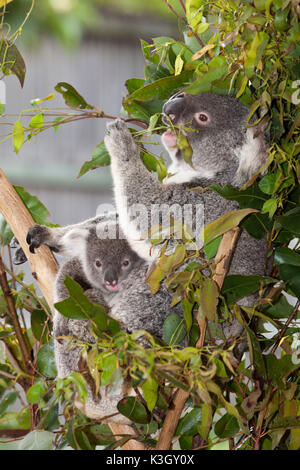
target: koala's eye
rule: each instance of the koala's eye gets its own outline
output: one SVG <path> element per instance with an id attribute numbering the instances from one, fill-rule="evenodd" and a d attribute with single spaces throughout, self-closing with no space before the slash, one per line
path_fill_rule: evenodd
<path id="1" fill-rule="evenodd" d="M 195 119 L 201 124 L 207 124 L 205 123 L 209 122 L 210 118 L 209 118 L 208 114 L 204 113 L 205 112 L 200 112 L 195 115 Z"/>
<path id="2" fill-rule="evenodd" d="M 128 267 L 130 263 L 129 260 L 125 259 L 122 263 L 122 266 L 126 268 Z"/>
<path id="3" fill-rule="evenodd" d="M 203 122 L 206 122 L 208 119 L 207 115 L 206 115 L 202 113 L 200 113 L 199 116 L 199 120 Z"/>
<path id="4" fill-rule="evenodd" d="M 95 266 L 98 268 L 100 268 L 102 265 L 99 259 L 98 258 L 95 262 Z"/>

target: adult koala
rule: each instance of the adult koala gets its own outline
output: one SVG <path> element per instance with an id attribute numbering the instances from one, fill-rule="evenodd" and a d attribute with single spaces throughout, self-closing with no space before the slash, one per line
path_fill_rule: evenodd
<path id="1" fill-rule="evenodd" d="M 207 190 L 201 194 L 190 190 L 199 186 L 205 188 L 215 183 L 222 185 L 230 184 L 239 187 L 250 179 L 252 175 L 262 167 L 267 157 L 267 147 L 262 125 L 245 128 L 249 109 L 233 97 L 209 93 L 194 95 L 179 93 L 166 102 L 163 108 L 164 120 L 182 128 L 181 132 L 186 135 L 193 152 L 192 159 L 192 166 L 185 162 L 181 151 L 177 145 L 177 137 L 173 127 L 166 131 L 162 136 L 162 141 L 170 156 L 172 162 L 168 170 L 170 174 L 161 184 L 144 166 L 139 155 L 139 150 L 124 122 L 119 119 L 107 125 L 108 134 L 105 138 L 105 144 L 110 154 L 116 206 L 121 227 L 133 249 L 144 259 L 151 259 L 153 251 L 147 241 L 140 239 L 140 218 L 135 215 L 132 207 L 146 208 L 148 220 L 161 205 L 175 205 L 182 207 L 203 207 L 204 225 L 209 224 L 227 212 L 238 207 L 236 203 L 226 200 L 213 190 Z M 253 239 L 244 229 L 240 236 L 230 267 L 230 274 L 265 274 L 265 263 L 266 241 Z"/>

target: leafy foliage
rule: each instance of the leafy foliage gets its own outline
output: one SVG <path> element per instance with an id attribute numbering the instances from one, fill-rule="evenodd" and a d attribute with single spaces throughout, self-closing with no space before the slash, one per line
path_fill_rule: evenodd
<path id="1" fill-rule="evenodd" d="M 195 94 L 202 92 L 230 93 L 249 106 L 249 119 L 257 112 L 262 125 L 268 124 L 270 145 L 267 165 L 240 190 L 230 186 L 213 185 L 211 189 L 239 204 L 239 210 L 227 214 L 206 228 L 204 252 L 193 253 L 193 259 L 182 242 L 170 256 L 164 252 L 148 278 L 154 296 L 162 282 L 173 295 L 172 306 L 181 303 L 185 318 L 172 314 L 165 320 L 162 342 L 145 332 L 124 333 L 100 306 L 93 305 L 74 281 L 65 279 L 71 297 L 56 305 L 60 312 L 70 318 L 89 319 L 97 343 L 92 345 L 80 344 L 90 372 L 98 384 L 117 386 L 125 375 L 138 394 L 124 397 L 118 406 L 119 411 L 135 423 L 138 431 L 137 439 L 151 446 L 156 444 L 156 432 L 160 431 L 175 389 L 182 389 L 190 395 L 175 433 L 181 449 L 201 448 L 214 449 L 219 442 L 225 440 L 231 449 L 300 449 L 299 365 L 299 277 L 300 253 L 297 241 L 300 231 L 299 183 L 300 179 L 299 94 L 300 12 L 296 2 L 277 0 L 267 2 L 186 0 L 176 12 L 183 27 L 183 41 L 165 37 L 154 38 L 152 43 L 140 41 L 146 64 L 144 80 L 131 78 L 126 83 L 128 94 L 122 102 L 129 119 L 141 124 L 145 129 L 134 134 L 140 145 L 143 134 L 161 133 L 164 128 L 160 114 L 164 100 L 179 89 Z M 21 277 L 11 272 L 10 286 L 21 322 L 23 309 L 31 313 L 31 325 L 23 324 L 23 332 L 36 368 L 29 385 L 26 381 L 26 369 L 17 333 L 12 325 L 3 291 L 0 296 L 0 338 L 7 354 L 0 354 L 0 430 L 31 430 L 22 442 L 24 448 L 43 447 L 93 449 L 99 444 L 111 449 L 125 442 L 128 436 L 116 441 L 106 425 L 99 425 L 88 419 L 73 407 L 75 393 L 82 402 L 87 397 L 84 376 L 77 372 L 64 379 L 55 379 L 49 310 L 32 286 L 25 285 Z M 221 290 L 212 278 L 215 271 L 214 258 L 224 232 L 240 224 L 257 240 L 266 235 L 269 243 L 269 261 L 273 263 L 272 276 L 226 276 Z M 18 152 L 24 143 L 24 135 L 36 135 L 42 131 L 82 117 L 109 117 L 90 104 L 70 85 L 65 83 L 55 87 L 72 111 L 46 123 L 48 109 L 44 105 L 45 99 L 34 103 L 33 115 L 28 125 L 17 120 L 12 134 L 14 147 Z M 110 163 L 102 142 L 96 147 L 91 160 L 82 166 L 79 176 L 92 169 Z M 168 172 L 160 159 L 142 150 L 142 159 L 149 171 L 154 171 L 161 180 Z M 243 328 L 244 334 L 227 345 L 220 325 L 228 325 L 235 318 Z M 9 407 L 17 398 L 15 387 L 17 381 L 25 386 L 27 402 L 20 412 L 9 412 Z M 208 320 L 204 347 L 198 348 L 199 324 Z M 252 308 L 243 305 L 243 297 L 256 293 L 257 298 Z M 239 357 L 239 347 L 243 343 L 247 345 L 250 360 Z M 26 206 L 34 211 L 35 204 L 31 197 L 24 196 Z M 8 241 L 7 227 L 1 223 L 3 245 Z M 61 400 L 65 424 L 59 418 L 57 405 Z M 187 161 L 189 152 L 186 142 L 179 142 L 187 151 Z M 141 336 L 151 347 L 141 346 Z M 294 303 L 285 293 L 293 294 Z M 39 205 L 38 213 L 46 216 Z M 15 282 L 22 287 L 17 291 Z"/>

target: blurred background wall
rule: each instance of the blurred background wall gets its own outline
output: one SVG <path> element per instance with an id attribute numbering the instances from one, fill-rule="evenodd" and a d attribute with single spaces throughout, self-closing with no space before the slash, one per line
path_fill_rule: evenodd
<path id="1" fill-rule="evenodd" d="M 149 41 L 151 36 L 176 36 L 177 24 L 170 22 L 170 15 L 163 1 L 155 0 L 150 3 L 133 0 L 86 0 L 82 2 L 75 0 L 38 0 L 17 44 L 24 58 L 27 69 L 23 90 L 14 76 L 5 77 L 6 89 L 6 114 L 19 114 L 21 110 L 30 108 L 30 100 L 45 97 L 54 91 L 54 86 L 61 81 L 69 82 L 81 93 L 88 102 L 101 108 L 111 115 L 119 115 L 122 103 L 122 97 L 126 94 L 125 81 L 133 77 L 143 78 L 144 59 L 141 51 L 139 37 Z M 18 184 L 39 198 L 50 211 L 50 219 L 53 223 L 64 224 L 73 223 L 95 215 L 99 203 L 112 201 L 112 186 L 109 168 L 101 168 L 91 172 L 78 179 L 76 177 L 83 162 L 91 159 L 92 149 L 104 138 L 106 121 L 102 119 L 92 119 L 61 126 L 55 134 L 53 129 L 40 134 L 34 142 L 26 143 L 17 156 L 13 151 L 11 139 L 0 144 L 0 165 L 14 184 Z M 21 23 L 31 4 L 30 0 L 15 0 L 7 6 L 7 20 L 15 29 Z M 64 101 L 59 94 L 47 106 L 64 107 Z M 16 122 L 17 116 L 6 119 Z M 5 127 L 1 126 L 1 134 L 5 133 Z M 163 149 L 155 148 L 159 154 Z"/>

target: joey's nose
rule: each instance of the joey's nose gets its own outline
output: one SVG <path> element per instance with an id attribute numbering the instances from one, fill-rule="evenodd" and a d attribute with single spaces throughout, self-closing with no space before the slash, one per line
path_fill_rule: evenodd
<path id="1" fill-rule="evenodd" d="M 109 286 L 116 286 L 118 284 L 118 280 L 114 279 L 115 280 L 109 280 L 111 281 L 107 280 L 106 279 L 105 284 Z"/>
<path id="2" fill-rule="evenodd" d="M 185 105 L 185 94 L 183 93 L 179 93 L 181 94 L 176 95 L 168 100 L 164 105 L 163 108 L 163 113 L 167 115 L 171 120 L 173 124 L 176 124 L 180 117 L 180 116 L 184 109 Z M 163 119 L 165 123 L 169 124 L 169 119 L 165 118 Z"/>

